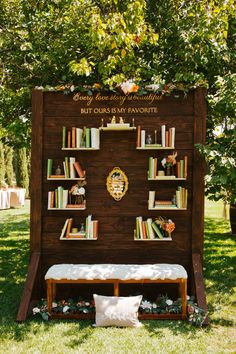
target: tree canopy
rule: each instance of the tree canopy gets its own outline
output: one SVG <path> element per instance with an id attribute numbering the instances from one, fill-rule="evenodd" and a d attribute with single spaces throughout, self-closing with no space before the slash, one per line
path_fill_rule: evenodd
<path id="1" fill-rule="evenodd" d="M 17 146 L 30 146 L 30 97 L 31 89 L 38 86 L 50 89 L 76 90 L 113 89 L 126 80 L 131 80 L 140 86 L 140 95 L 145 84 L 157 84 L 160 90 L 168 91 L 170 87 L 184 90 L 198 86 L 205 86 L 209 89 L 211 109 L 208 116 L 209 146 L 210 150 L 215 126 L 224 125 L 225 119 L 235 120 L 235 100 L 229 86 L 234 79 L 235 65 L 235 49 L 236 7 L 233 0 L 168 0 L 164 1 L 146 0 L 27 0 L 0 0 L 0 136 L 4 142 Z M 224 112 L 226 101 L 231 107 L 231 111 Z M 224 132 L 227 136 L 228 127 Z"/>

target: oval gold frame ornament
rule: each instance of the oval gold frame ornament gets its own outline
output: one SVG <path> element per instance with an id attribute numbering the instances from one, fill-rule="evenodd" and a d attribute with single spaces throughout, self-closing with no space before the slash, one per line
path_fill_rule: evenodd
<path id="1" fill-rule="evenodd" d="M 128 179 L 125 173 L 118 167 L 114 167 L 107 177 L 106 186 L 109 193 L 116 201 L 120 201 L 123 198 L 126 193 L 128 189 Z"/>

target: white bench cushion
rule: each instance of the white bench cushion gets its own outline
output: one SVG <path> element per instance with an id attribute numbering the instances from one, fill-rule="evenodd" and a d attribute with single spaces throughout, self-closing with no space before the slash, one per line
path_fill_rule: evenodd
<path id="1" fill-rule="evenodd" d="M 131 279 L 136 280 L 148 279 L 153 280 L 161 279 L 162 280 L 167 279 L 174 280 L 178 278 L 187 278 L 187 273 L 183 266 L 176 264 L 145 264 L 141 265 L 133 264 L 58 264 L 50 267 L 45 276 L 45 280 L 50 279 L 59 280 L 63 279 L 72 280 L 106 280 L 110 279 L 129 280 Z"/>

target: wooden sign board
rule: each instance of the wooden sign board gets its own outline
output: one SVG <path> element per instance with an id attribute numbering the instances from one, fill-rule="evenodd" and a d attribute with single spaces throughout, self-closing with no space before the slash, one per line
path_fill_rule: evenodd
<path id="1" fill-rule="evenodd" d="M 25 319 L 32 300 L 46 297 L 44 275 L 51 265 L 61 263 L 125 263 L 132 264 L 161 263 L 182 264 L 189 274 L 189 293 L 196 294 L 199 306 L 206 307 L 202 271 L 204 199 L 204 164 L 193 146 L 197 143 L 204 143 L 206 111 L 205 90 L 197 88 L 186 95 L 182 93 L 174 93 L 168 96 L 151 93 L 142 96 L 134 95 L 127 96 L 110 93 L 95 93 L 91 96 L 80 93 L 66 95 L 62 93 L 34 91 L 32 102 L 33 115 L 32 132 L 31 216 L 31 232 L 30 239 L 31 257 L 26 285 L 17 318 L 18 322 Z M 61 186 L 69 190 L 75 181 L 47 180 L 47 163 L 48 159 L 62 162 L 67 157 L 75 157 L 86 171 L 86 210 L 48 210 L 48 192 Z M 183 181 L 173 180 L 149 181 L 147 177 L 149 157 L 161 159 L 171 153 L 174 149 L 136 149 L 138 125 L 152 137 L 152 143 L 161 143 L 161 128 L 164 124 L 167 129 L 175 127 L 175 150 L 178 154 L 178 160 L 188 156 L 187 179 Z M 175 227 L 171 241 L 154 242 L 134 241 L 134 232 L 138 215 L 144 219 L 150 218 L 154 219 L 161 216 L 174 221 Z M 62 129 L 63 125 L 69 131 L 74 127 L 81 128 L 104 127 L 100 131 L 100 150 L 62 150 Z M 99 222 L 98 238 L 93 243 L 86 240 L 64 242 L 59 238 L 66 218 L 72 218 L 80 224 L 88 215 Z M 148 210 L 149 191 L 155 191 L 157 200 L 171 200 L 178 186 L 188 189 L 188 204 L 186 210 L 167 209 L 159 210 Z M 106 186 L 107 177 L 114 167 L 119 167 L 128 178 L 128 190 L 119 202 L 110 196 Z M 114 115 L 117 123 L 129 124 L 130 129 L 107 129 Z"/>

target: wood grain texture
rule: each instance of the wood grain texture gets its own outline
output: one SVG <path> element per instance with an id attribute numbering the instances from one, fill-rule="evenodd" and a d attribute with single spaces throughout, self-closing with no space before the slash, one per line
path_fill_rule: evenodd
<path id="1" fill-rule="evenodd" d="M 35 212 L 35 207 L 30 208 L 30 252 L 40 252 L 41 248 L 41 230 L 42 222 L 41 218 L 42 198 L 42 173 L 43 165 L 42 167 L 43 152 L 43 141 L 42 137 L 43 133 L 43 95 L 42 91 L 34 90 L 32 97 L 32 139 L 31 143 L 32 147 L 31 154 L 31 170 L 30 189 L 30 193 L 31 205 L 37 205 L 37 212 Z"/>
<path id="2" fill-rule="evenodd" d="M 41 264 L 38 281 L 43 290 L 38 289 L 35 294 L 39 299 L 46 294 L 44 275 L 51 265 L 61 263 L 136 263 L 140 264 L 151 263 L 178 263 L 185 267 L 189 275 L 188 285 L 193 284 L 192 252 L 196 250 L 202 257 L 203 239 L 203 163 L 195 151 L 194 144 L 204 141 L 206 107 L 204 90 L 190 91 L 186 97 L 181 93 L 155 99 L 151 102 L 137 99 L 128 100 L 122 105 L 109 99 L 102 101 L 94 100 L 88 107 L 85 101 L 73 101 L 73 95 L 65 95 L 58 93 L 33 91 L 32 170 L 31 193 L 31 252 L 37 250 L 41 252 Z M 135 118 L 135 126 L 139 125 L 154 137 L 154 130 L 157 130 L 157 143 L 161 138 L 161 125 L 176 128 L 176 143 L 175 149 L 178 153 L 178 160 L 188 156 L 188 179 L 184 181 L 147 181 L 148 157 L 157 157 L 159 167 L 162 158 L 167 156 L 172 151 L 158 150 L 136 150 L 137 131 L 101 132 L 100 151 L 62 151 L 62 125 L 70 129 L 74 127 L 100 127 L 102 117 L 105 123 L 110 121 L 112 109 L 121 109 L 125 112 L 114 115 L 121 116 L 130 124 Z M 86 211 L 70 210 L 47 210 L 48 200 L 48 192 L 62 186 L 69 190 L 76 181 L 47 181 L 47 161 L 49 157 L 56 161 L 54 166 L 61 164 L 66 157 L 75 157 L 86 171 Z M 135 221 L 137 216 L 143 216 L 144 220 L 150 217 L 154 219 L 160 215 L 174 221 L 176 225 L 172 242 L 134 242 Z M 59 237 L 66 218 L 72 217 L 76 226 L 80 226 L 88 214 L 99 221 L 98 240 L 93 242 L 85 241 L 60 241 Z M 179 185 L 188 189 L 188 209 L 184 211 L 173 210 L 148 211 L 148 190 L 155 190 L 157 199 L 171 199 Z M 115 201 L 106 190 L 106 179 L 111 170 L 116 166 L 121 168 L 128 177 L 129 185 L 128 191 L 121 201 Z M 155 108 L 159 113 L 129 113 L 131 109 Z M 91 112 L 85 113 L 85 108 L 91 108 Z"/>
<path id="3" fill-rule="evenodd" d="M 39 271 L 40 258 L 40 254 L 41 253 L 33 252 L 31 256 L 29 266 L 28 268 L 28 272 L 25 285 L 17 315 L 17 322 L 20 322 L 25 321 L 28 314 L 28 309 L 29 311 L 30 304 L 32 297 L 33 289 L 35 285 L 38 271 Z"/>

